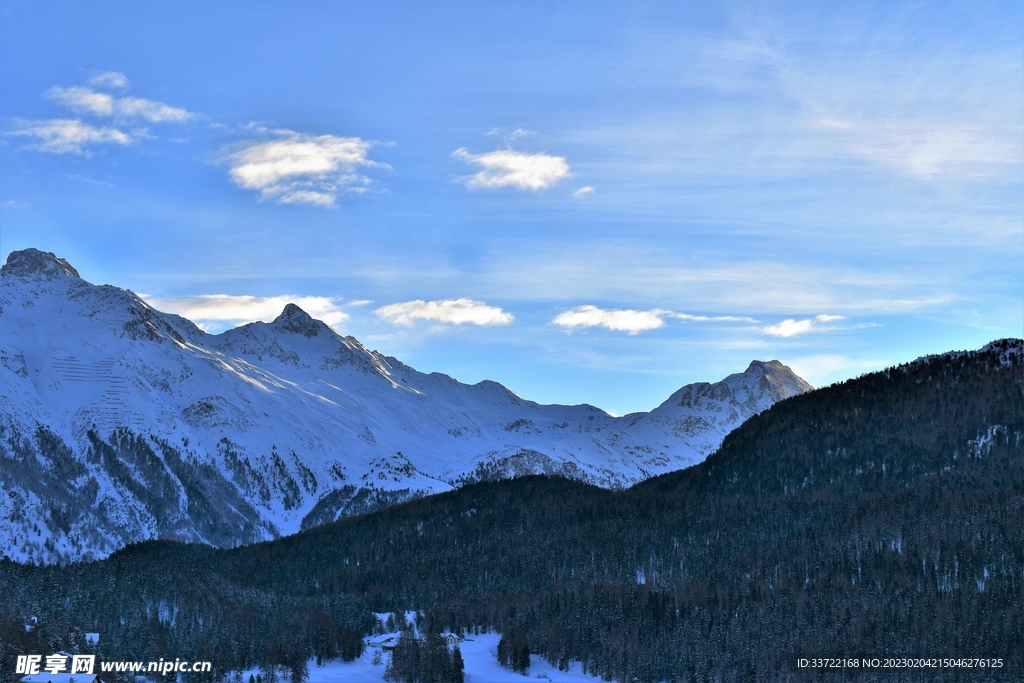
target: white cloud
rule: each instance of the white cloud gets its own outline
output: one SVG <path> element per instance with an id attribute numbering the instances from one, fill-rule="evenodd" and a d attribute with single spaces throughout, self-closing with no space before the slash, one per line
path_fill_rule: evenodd
<path id="1" fill-rule="evenodd" d="M 560 314 L 554 318 L 553 323 L 562 327 L 570 328 L 599 326 L 615 331 L 624 331 L 631 335 L 646 331 L 663 327 L 665 323 L 662 317 L 669 312 L 657 309 L 645 311 L 628 310 L 601 309 L 592 305 L 583 305 Z"/>
<path id="2" fill-rule="evenodd" d="M 34 138 L 38 141 L 33 147 L 38 150 L 61 154 L 71 153 L 76 154 L 87 154 L 85 147 L 98 144 L 114 144 L 127 145 L 133 143 L 133 138 L 120 130 L 109 128 L 97 128 L 74 119 L 51 119 L 38 121 L 18 121 L 15 128 L 6 134 Z"/>
<path id="3" fill-rule="evenodd" d="M 124 74 L 119 72 L 108 71 L 97 75 L 89 80 L 89 84 L 99 87 L 118 89 L 125 89 L 128 85 L 128 79 Z"/>
<path id="4" fill-rule="evenodd" d="M 420 300 L 391 304 L 375 310 L 377 316 L 394 324 L 408 327 L 413 325 L 416 320 L 426 320 L 454 324 L 472 324 L 486 326 L 510 324 L 514 319 L 512 315 L 499 308 L 466 298 L 451 300 L 427 301 Z"/>
<path id="5" fill-rule="evenodd" d="M 521 189 L 534 191 L 551 187 L 570 174 L 570 168 L 565 158 L 541 153 L 532 154 L 510 150 L 502 150 L 481 154 L 471 154 L 463 147 L 452 153 L 452 157 L 482 168 L 480 172 L 462 179 L 467 186 L 491 189 L 505 187 L 515 187 Z"/>
<path id="6" fill-rule="evenodd" d="M 762 330 L 764 334 L 781 337 L 791 337 L 810 332 L 813 329 L 814 321 L 810 319 L 799 320 L 791 319 L 787 319 L 777 324 L 768 326 Z"/>
<path id="7" fill-rule="evenodd" d="M 183 122 L 193 115 L 183 109 L 170 106 L 160 102 L 132 97 L 126 97 L 115 100 L 115 109 L 117 116 L 126 118 L 133 117 L 141 117 L 152 123 L 173 122 Z"/>
<path id="8" fill-rule="evenodd" d="M 46 96 L 75 111 L 103 117 L 114 117 L 121 120 L 136 118 L 141 118 L 152 123 L 183 122 L 194 116 L 186 110 L 170 106 L 160 102 L 134 97 L 126 97 L 116 98 L 104 93 L 100 93 L 86 87 L 78 86 L 65 87 L 55 86 L 47 91 Z"/>
<path id="9" fill-rule="evenodd" d="M 367 159 L 367 153 L 372 143 L 358 138 L 348 138 L 329 135 L 313 136 L 286 130 L 273 132 L 279 138 L 267 141 L 246 140 L 228 154 L 231 178 L 240 188 L 259 191 L 262 199 L 270 199 L 282 204 L 301 203 L 327 207 L 333 206 L 339 192 L 363 192 L 372 181 L 356 171 L 361 166 L 385 166 Z"/>
<path id="10" fill-rule="evenodd" d="M 296 304 L 311 316 L 333 327 L 341 324 L 349 317 L 332 298 L 326 297 L 282 295 L 269 297 L 261 297 L 242 295 L 213 294 L 178 298 L 158 298 L 141 295 L 153 308 L 182 316 L 194 322 L 206 331 L 226 329 L 235 325 L 258 321 L 269 322 L 278 317 L 288 303 Z"/>
<path id="11" fill-rule="evenodd" d="M 810 319 L 797 320 L 795 319 L 787 319 L 777 324 L 768 326 L 762 329 L 762 333 L 772 336 L 782 337 L 786 338 L 808 333 L 814 331 L 825 331 L 818 324 L 846 319 L 844 316 L 834 315 L 820 315 Z"/>
<path id="12" fill-rule="evenodd" d="M 112 116 L 114 112 L 114 98 L 108 94 L 96 92 L 89 88 L 78 86 L 66 87 L 55 86 L 46 91 L 46 96 L 54 100 L 68 108 L 78 112 L 87 112 L 99 116 Z"/>
<path id="13" fill-rule="evenodd" d="M 624 331 L 631 335 L 644 331 L 661 328 L 665 325 L 664 318 L 671 318 L 689 322 L 745 322 L 752 323 L 757 321 L 747 317 L 727 316 L 698 316 L 661 309 L 653 309 L 642 311 L 634 310 L 602 309 L 592 305 L 583 305 L 562 313 L 555 317 L 552 322 L 557 325 L 567 328 L 588 327 L 602 327 L 615 331 Z"/>
<path id="14" fill-rule="evenodd" d="M 592 186 L 584 186 L 571 194 L 571 196 L 577 198 L 581 198 L 596 191 L 596 188 Z"/>
<path id="15" fill-rule="evenodd" d="M 85 154 L 87 146 L 101 144 L 113 144 L 128 145 L 140 138 L 147 137 L 146 129 L 136 129 L 130 134 L 116 128 L 94 126 L 77 119 L 49 119 L 28 121 L 18 120 L 7 135 L 33 137 L 38 141 L 33 147 L 38 150 L 63 154 Z M 133 97 L 116 97 L 81 86 L 62 87 L 54 86 L 45 93 L 47 97 L 78 113 L 101 117 L 111 117 L 122 123 L 130 119 L 142 119 L 151 123 L 182 122 L 194 116 L 185 110 L 154 101 Z M 107 87 L 122 88 L 127 86 L 127 78 L 122 74 L 115 72 L 105 72 L 90 80 L 91 84 Z"/>

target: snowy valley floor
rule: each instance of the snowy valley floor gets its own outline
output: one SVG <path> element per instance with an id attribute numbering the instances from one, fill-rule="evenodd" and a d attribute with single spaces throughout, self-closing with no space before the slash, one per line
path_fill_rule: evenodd
<path id="1" fill-rule="evenodd" d="M 528 679 L 549 681 L 553 683 L 596 683 L 601 678 L 582 673 L 580 662 L 574 662 L 569 672 L 560 671 L 536 655 L 531 658 L 531 664 L 527 677 L 501 667 L 497 661 L 496 654 L 500 633 L 472 635 L 472 639 L 459 644 L 464 661 L 465 683 L 525 683 Z M 338 661 L 326 662 L 321 666 L 317 666 L 314 659 L 309 662 L 309 677 L 306 683 L 365 682 L 384 682 L 384 672 L 391 653 L 384 653 L 381 664 L 373 665 L 374 654 L 381 651 L 370 645 L 359 659 L 348 663 Z M 242 681 L 248 681 L 249 675 L 259 673 L 254 670 L 243 672 Z M 278 680 L 288 680 L 286 676 Z"/>

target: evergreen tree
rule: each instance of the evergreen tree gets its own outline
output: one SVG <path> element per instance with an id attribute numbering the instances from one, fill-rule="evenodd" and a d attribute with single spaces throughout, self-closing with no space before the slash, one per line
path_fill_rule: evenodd
<path id="1" fill-rule="evenodd" d="M 459 646 L 456 642 L 452 651 L 452 670 L 451 683 L 464 683 L 464 663 Z"/>

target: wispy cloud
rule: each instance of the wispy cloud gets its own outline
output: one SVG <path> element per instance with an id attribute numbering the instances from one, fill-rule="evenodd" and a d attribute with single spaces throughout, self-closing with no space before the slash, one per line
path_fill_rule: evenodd
<path id="1" fill-rule="evenodd" d="M 306 204 L 332 208 L 340 192 L 364 192 L 372 183 L 371 179 L 357 171 L 362 167 L 387 167 L 369 159 L 367 155 L 372 143 L 356 137 L 342 137 L 331 135 L 315 136 L 288 130 L 268 131 L 275 138 L 270 140 L 248 140 L 237 145 L 227 153 L 231 180 L 241 188 L 258 191 L 262 200 L 272 200 L 281 204 Z"/>
<path id="2" fill-rule="evenodd" d="M 571 196 L 577 198 L 581 198 L 587 195 L 591 194 L 595 192 L 596 188 L 592 186 L 584 186 L 577 190 L 572 193 Z"/>
<path id="3" fill-rule="evenodd" d="M 207 331 L 217 331 L 238 325 L 258 321 L 269 322 L 275 319 L 289 302 L 296 304 L 314 318 L 318 319 L 331 326 L 338 326 L 349 318 L 335 299 L 326 297 L 283 295 L 268 297 L 241 295 L 214 294 L 175 298 L 160 298 L 141 295 L 144 300 L 158 310 L 176 314 L 191 320 Z"/>
<path id="4" fill-rule="evenodd" d="M 90 85 L 103 88 L 120 89 L 125 89 L 128 85 L 128 79 L 123 73 L 111 71 L 106 71 L 95 76 L 88 81 Z"/>
<path id="5" fill-rule="evenodd" d="M 796 146 L 807 153 L 822 152 L 837 159 L 860 159 L 919 180 L 961 177 L 973 178 L 1003 174 L 1024 160 L 1021 118 L 1024 109 L 1020 95 L 1022 64 L 1018 43 L 997 39 L 986 42 L 967 30 L 955 40 L 919 43 L 921 26 L 937 17 L 923 7 L 895 6 L 890 16 L 892 31 L 884 35 L 860 33 L 871 47 L 857 52 L 842 49 L 864 29 L 864 24 L 845 35 L 841 42 L 826 42 L 834 52 L 803 51 L 801 41 L 777 45 L 771 66 L 781 91 L 805 112 L 803 132 L 810 144 Z M 915 43 L 919 49 L 907 52 L 906 45 Z"/>
<path id="6" fill-rule="evenodd" d="M 132 97 L 126 97 L 115 100 L 115 115 L 122 118 L 140 117 L 152 123 L 173 122 L 182 122 L 190 118 L 194 115 L 181 108 L 173 107 L 160 102 Z"/>
<path id="7" fill-rule="evenodd" d="M 36 142 L 31 148 L 47 152 L 62 154 L 87 154 L 90 146 L 105 144 L 127 145 L 149 135 L 145 128 L 136 128 L 129 133 L 118 128 L 97 126 L 77 118 L 55 118 L 43 120 L 16 120 L 13 127 L 6 135 L 35 138 Z M 112 119 L 119 124 L 140 120 L 152 123 L 183 122 L 195 116 L 188 111 L 159 102 L 136 97 L 118 97 L 83 86 L 52 86 L 44 95 L 80 115 Z M 89 83 L 98 87 L 120 89 L 127 87 L 127 78 L 119 72 L 104 72 L 90 79 Z"/>
<path id="8" fill-rule="evenodd" d="M 817 16 L 830 23 L 828 27 L 805 21 L 803 5 L 734 16 L 736 32 L 719 36 L 675 34 L 638 43 L 627 70 L 628 84 L 609 82 L 610 88 L 653 88 L 665 93 L 684 86 L 705 94 L 652 108 L 639 116 L 599 120 L 562 139 L 563 144 L 601 144 L 603 165 L 615 162 L 618 182 L 629 184 L 637 176 L 637 192 L 646 191 L 659 176 L 678 182 L 756 175 L 775 178 L 804 173 L 868 171 L 918 182 L 956 179 L 1018 181 L 1024 156 L 1022 80 L 1018 21 L 1002 25 L 991 18 L 972 17 L 956 35 L 930 32 L 951 17 L 914 3 L 890 3 L 885 10 L 843 7 Z M 775 193 L 792 191 L 781 184 L 772 186 Z M 691 106 L 700 101 L 716 102 L 716 106 Z M 588 174 L 598 170 L 588 159 Z M 735 193 L 747 190 L 724 184 Z"/>
<path id="9" fill-rule="evenodd" d="M 738 322 L 755 323 L 759 321 L 752 318 L 744 316 L 716 316 L 694 315 L 667 311 L 663 312 L 670 317 L 683 321 L 694 322 Z"/>
<path id="10" fill-rule="evenodd" d="M 506 143 L 510 145 L 515 142 L 518 138 L 523 137 L 536 135 L 537 131 L 526 129 L 520 127 L 510 131 L 506 128 L 502 127 L 497 127 L 488 131 L 487 135 L 492 136 L 500 136 Z"/>
<path id="11" fill-rule="evenodd" d="M 66 107 L 78 112 L 84 112 L 99 116 L 112 116 L 114 112 L 114 98 L 108 94 L 96 92 L 89 88 L 78 86 L 66 87 L 54 86 L 45 93 L 47 97 L 56 101 Z"/>
<path id="12" fill-rule="evenodd" d="M 942 175 L 965 175 L 979 173 L 998 165 L 1017 163 L 1021 160 L 1019 146 L 1009 143 L 985 126 L 957 123 L 940 123 L 924 121 L 876 122 L 829 118 L 815 121 L 814 126 L 838 135 L 847 154 L 886 165 L 910 176 L 927 179 Z"/>
<path id="13" fill-rule="evenodd" d="M 767 335 L 779 337 L 792 337 L 812 332 L 825 331 L 831 328 L 824 328 L 820 326 L 823 323 L 833 322 L 845 319 L 845 316 L 833 315 L 819 315 L 813 318 L 799 320 L 793 319 L 786 319 L 779 323 L 762 328 L 762 332 Z"/>
<path id="14" fill-rule="evenodd" d="M 129 145 L 134 141 L 133 137 L 122 131 L 112 128 L 100 128 L 89 125 L 77 119 L 51 119 L 31 121 L 17 120 L 13 130 L 7 132 L 7 135 L 34 138 L 36 142 L 31 148 L 47 152 L 61 154 L 88 154 L 87 148 L 94 145 L 107 144 Z"/>
<path id="15" fill-rule="evenodd" d="M 481 154 L 471 154 L 463 147 L 452 153 L 452 157 L 481 168 L 480 172 L 462 179 L 468 187 L 492 189 L 508 187 L 534 191 L 551 187 L 570 174 L 570 168 L 565 158 L 544 153 L 528 153 L 511 150 L 502 150 Z"/>
<path id="16" fill-rule="evenodd" d="M 156 101 L 135 97 L 116 97 L 81 86 L 62 87 L 54 86 L 45 93 L 47 97 L 78 113 L 89 114 L 100 117 L 113 117 L 118 120 L 143 119 L 151 123 L 183 122 L 195 116 L 184 109 L 172 106 Z"/>
<path id="17" fill-rule="evenodd" d="M 513 315 L 499 308 L 466 298 L 452 300 L 425 301 L 417 300 L 384 306 L 375 311 L 376 315 L 382 319 L 397 325 L 409 327 L 414 325 L 416 320 L 421 320 L 452 324 L 471 324 L 483 326 L 506 325 L 514 321 Z"/>
<path id="18" fill-rule="evenodd" d="M 559 314 L 552 320 L 553 324 L 570 329 L 582 327 L 602 327 L 614 331 L 622 331 L 632 335 L 645 331 L 664 327 L 666 317 L 689 322 L 757 322 L 750 318 L 731 316 L 698 316 L 661 309 L 640 310 L 624 309 L 602 309 L 593 305 L 583 305 Z"/>
<path id="19" fill-rule="evenodd" d="M 110 182 L 101 180 L 77 173 L 67 174 L 68 179 L 74 180 L 92 185 L 108 188 L 113 188 L 114 184 Z"/>
<path id="20" fill-rule="evenodd" d="M 499 298 L 514 290 L 520 300 L 545 301 L 555 305 L 571 302 L 629 302 L 618 307 L 682 311 L 697 310 L 711 315 L 744 314 L 757 318 L 763 316 L 811 318 L 823 311 L 857 317 L 933 310 L 951 305 L 965 296 L 961 283 L 985 274 L 967 265 L 951 264 L 939 274 L 910 259 L 901 270 L 873 270 L 870 263 L 829 265 L 780 260 L 752 261 L 746 253 L 729 262 L 707 252 L 693 253 L 670 243 L 646 244 L 607 238 L 598 240 L 539 244 L 519 239 L 496 241 L 474 268 L 441 270 L 427 267 L 412 257 L 396 262 L 378 262 L 359 271 L 364 277 L 385 283 L 414 282 L 420 287 L 457 286 L 460 275 L 472 276 L 481 298 Z"/>

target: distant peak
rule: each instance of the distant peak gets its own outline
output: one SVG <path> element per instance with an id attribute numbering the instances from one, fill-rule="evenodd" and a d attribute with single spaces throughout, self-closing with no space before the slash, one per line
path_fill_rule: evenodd
<path id="1" fill-rule="evenodd" d="M 271 324 L 280 329 L 290 332 L 301 334 L 307 337 L 314 337 L 318 335 L 322 324 L 313 318 L 296 304 L 292 303 L 288 303 L 285 307 L 280 315 Z"/>
<path id="2" fill-rule="evenodd" d="M 80 278 L 79 272 L 65 260 L 58 257 L 52 252 L 45 252 L 32 248 L 11 252 L 6 263 L 0 270 L 0 275 L 23 278 L 40 277 L 51 280 L 64 276 Z"/>
<path id="3" fill-rule="evenodd" d="M 767 381 L 772 391 L 779 399 L 813 390 L 813 386 L 800 377 L 790 368 L 776 359 L 766 361 L 755 360 L 751 362 L 744 374 L 748 377 L 752 375 L 764 377 L 760 381 Z"/>
<path id="4" fill-rule="evenodd" d="M 287 303 L 282 312 L 275 321 L 292 320 L 313 320 L 312 317 L 297 305 L 293 303 Z"/>

